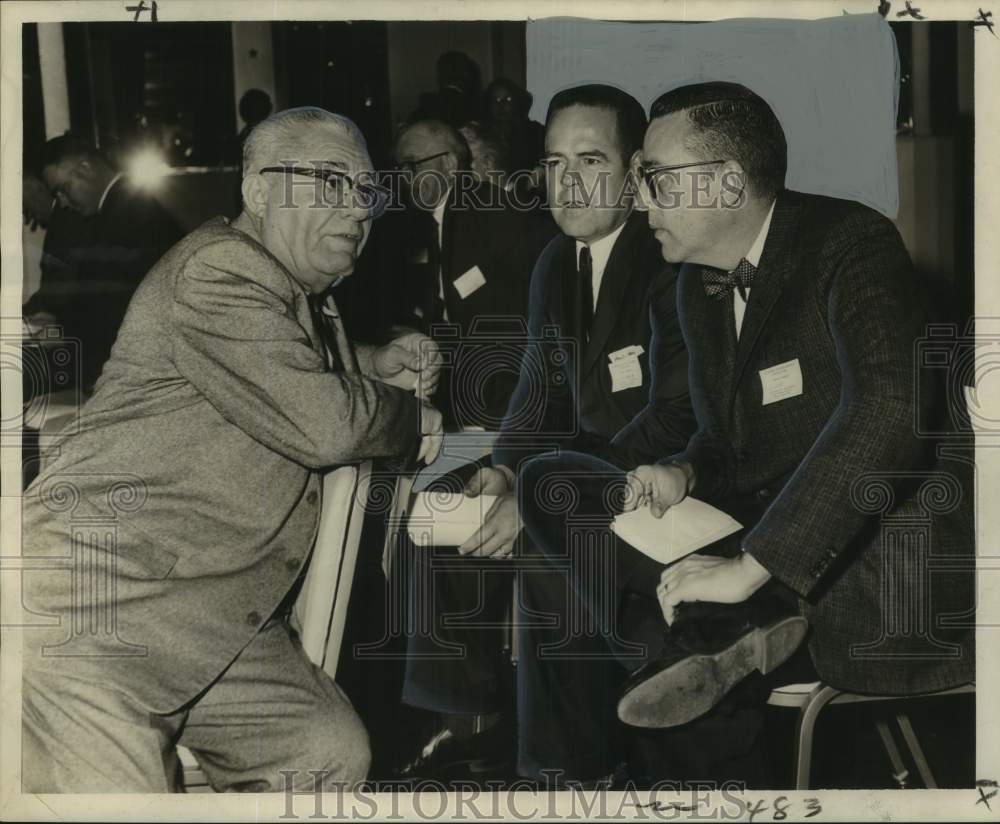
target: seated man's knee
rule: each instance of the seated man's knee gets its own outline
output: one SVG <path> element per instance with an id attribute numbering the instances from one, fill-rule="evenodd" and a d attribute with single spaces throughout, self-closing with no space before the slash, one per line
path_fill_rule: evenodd
<path id="1" fill-rule="evenodd" d="M 624 472 L 592 456 L 571 452 L 558 455 L 546 455 L 531 459 L 520 468 L 518 480 L 520 510 L 524 523 L 532 534 L 552 537 L 564 529 L 566 522 L 574 516 L 613 515 L 612 510 L 621 506 L 611 488 L 624 486 Z"/>
<path id="2" fill-rule="evenodd" d="M 362 721 L 346 699 L 331 704 L 329 711 L 318 715 L 302 726 L 298 737 L 300 742 L 295 766 L 302 765 L 293 784 L 301 783 L 306 790 L 312 787 L 312 775 L 318 773 L 326 790 L 348 789 L 367 777 L 371 759 L 371 753 L 368 734 Z"/>

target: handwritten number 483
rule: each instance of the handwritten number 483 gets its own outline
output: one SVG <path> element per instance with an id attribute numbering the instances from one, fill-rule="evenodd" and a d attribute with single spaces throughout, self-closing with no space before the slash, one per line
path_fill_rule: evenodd
<path id="1" fill-rule="evenodd" d="M 772 820 L 777 821 L 785 821 L 788 817 L 788 813 L 791 803 L 787 796 L 779 796 L 774 800 Z M 818 798 L 808 798 L 804 800 L 806 807 L 806 813 L 803 818 L 810 818 L 819 814 L 822 810 Z M 749 821 L 753 822 L 755 817 L 768 811 L 768 804 L 759 798 L 748 809 Z"/>

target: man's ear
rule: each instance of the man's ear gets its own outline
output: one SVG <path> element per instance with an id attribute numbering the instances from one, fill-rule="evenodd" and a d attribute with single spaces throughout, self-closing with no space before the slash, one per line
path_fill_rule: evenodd
<path id="1" fill-rule="evenodd" d="M 265 211 L 269 193 L 267 184 L 261 175 L 255 173 L 244 176 L 241 186 L 241 190 L 244 206 L 244 210 L 251 214 L 259 219 L 263 217 Z"/>
<path id="2" fill-rule="evenodd" d="M 641 150 L 636 150 L 632 155 L 628 164 L 628 176 L 626 182 L 627 186 L 633 195 L 635 208 L 641 211 L 648 211 L 649 204 L 642 190 L 642 182 L 643 180 L 641 166 L 642 154 Z"/>
<path id="3" fill-rule="evenodd" d="M 734 160 L 730 160 L 721 166 L 720 177 L 720 188 L 719 197 L 724 208 L 741 208 L 746 202 L 749 196 L 747 176 L 745 171 L 740 163 Z"/>
<path id="4" fill-rule="evenodd" d="M 628 169 L 628 173 L 634 180 L 634 185 L 638 188 L 638 184 L 641 179 L 641 170 L 642 150 L 637 150 L 632 153 L 627 165 Z"/>

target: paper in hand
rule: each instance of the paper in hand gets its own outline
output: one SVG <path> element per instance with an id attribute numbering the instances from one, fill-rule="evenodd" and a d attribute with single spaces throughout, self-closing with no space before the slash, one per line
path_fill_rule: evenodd
<path id="1" fill-rule="evenodd" d="M 409 512 L 408 533 L 412 542 L 417 546 L 460 546 L 478 530 L 496 499 L 494 495 L 467 496 L 461 492 L 424 491 L 416 494 Z"/>
<path id="2" fill-rule="evenodd" d="M 622 539 L 657 562 L 664 564 L 669 564 L 689 554 L 741 529 L 742 525 L 725 513 L 706 503 L 689 497 L 667 510 L 661 519 L 654 518 L 648 505 L 617 516 L 612 523 L 612 530 Z"/>

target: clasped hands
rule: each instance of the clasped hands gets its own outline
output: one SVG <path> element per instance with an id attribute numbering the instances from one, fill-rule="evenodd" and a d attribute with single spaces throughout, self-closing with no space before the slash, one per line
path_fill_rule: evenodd
<path id="1" fill-rule="evenodd" d="M 373 352 L 371 364 L 374 377 L 387 384 L 413 392 L 422 401 L 420 416 L 421 443 L 417 459 L 429 465 L 436 459 L 443 441 L 443 420 L 441 414 L 429 401 L 437 388 L 440 374 L 441 358 L 438 346 L 430 337 L 418 332 L 411 332 L 398 337 Z"/>
<path id="2" fill-rule="evenodd" d="M 662 573 L 656 593 L 664 618 L 669 626 L 673 624 L 677 606 L 683 602 L 704 601 L 720 603 L 738 603 L 746 600 L 770 578 L 770 573 L 749 554 L 743 552 L 733 558 L 693 554 L 668 566 Z M 628 473 L 626 479 L 628 487 L 622 511 L 632 511 L 643 505 L 648 505 L 653 516 L 660 519 L 670 507 L 680 503 L 687 495 L 690 475 L 678 464 L 640 466 Z"/>

